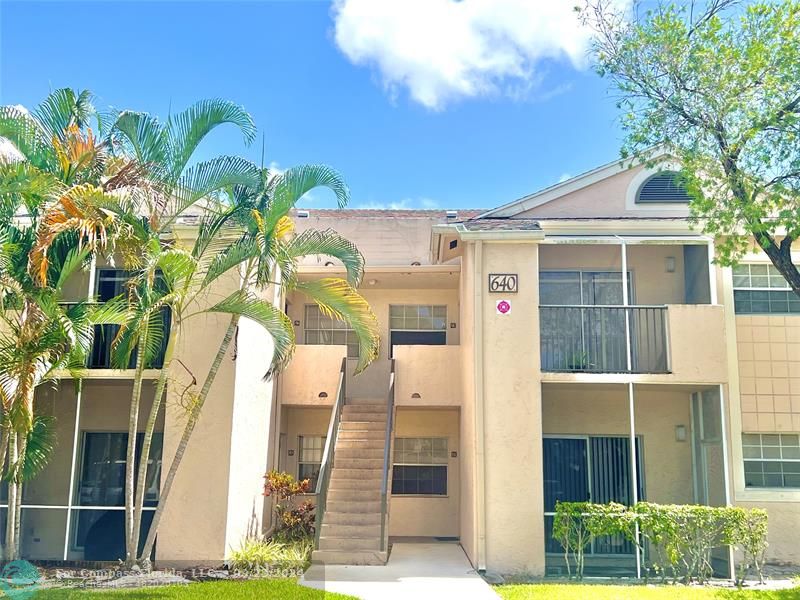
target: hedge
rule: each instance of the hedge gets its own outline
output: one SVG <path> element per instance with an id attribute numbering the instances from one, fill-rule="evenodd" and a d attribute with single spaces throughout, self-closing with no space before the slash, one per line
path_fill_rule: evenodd
<path id="1" fill-rule="evenodd" d="M 695 505 L 664 505 L 642 502 L 630 507 L 616 503 L 596 504 L 585 502 L 557 502 L 553 527 L 553 537 L 563 546 L 568 575 L 571 579 L 573 561 L 577 578 L 583 578 L 585 550 L 594 539 L 607 536 L 621 536 L 632 543 L 643 557 L 645 548 L 649 549 L 649 560 L 643 564 L 645 578 L 649 578 L 651 571 L 664 581 L 670 576 L 674 582 L 681 578 L 687 583 L 694 581 L 704 584 L 712 575 L 711 555 L 714 548 L 732 546 L 741 552 L 742 558 L 737 567 L 736 579 L 739 586 L 753 569 L 763 583 L 763 565 L 767 541 L 767 512 L 761 509 L 747 509 L 739 507 L 715 507 Z"/>

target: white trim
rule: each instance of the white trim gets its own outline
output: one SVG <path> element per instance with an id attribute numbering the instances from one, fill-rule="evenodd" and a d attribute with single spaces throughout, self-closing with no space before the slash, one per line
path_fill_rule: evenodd
<path id="1" fill-rule="evenodd" d="M 659 164 L 657 168 L 646 167 L 632 178 L 626 191 L 625 206 L 626 210 L 637 212 L 649 212 L 656 211 L 677 213 L 681 216 L 689 217 L 689 211 L 688 204 L 673 202 L 656 203 L 656 202 L 637 203 L 636 198 L 641 187 L 647 180 L 661 172 L 666 171 L 676 171 L 680 169 L 680 165 L 674 161 L 669 160 Z"/>

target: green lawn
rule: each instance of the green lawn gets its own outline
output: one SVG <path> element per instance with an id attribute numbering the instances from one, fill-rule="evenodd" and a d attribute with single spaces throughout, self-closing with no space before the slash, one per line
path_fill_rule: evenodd
<path id="1" fill-rule="evenodd" d="M 43 590 L 31 596 L 29 600 L 68 600 L 90 598 L 94 600 L 170 600 L 174 599 L 187 600 L 194 600 L 214 598 L 222 598 L 233 600 L 270 600 L 274 599 L 299 600 L 356 600 L 348 596 L 320 591 L 300 586 L 292 579 L 272 579 L 233 582 L 225 581 L 158 587 L 152 587 L 134 590 L 92 591 L 73 589 Z"/>
<path id="2" fill-rule="evenodd" d="M 607 585 L 550 584 L 499 585 L 495 589 L 504 600 L 537 600 L 541 599 L 554 600 L 641 600 L 800 600 L 800 587 L 789 590 L 773 591 L 744 591 L 676 586 Z"/>

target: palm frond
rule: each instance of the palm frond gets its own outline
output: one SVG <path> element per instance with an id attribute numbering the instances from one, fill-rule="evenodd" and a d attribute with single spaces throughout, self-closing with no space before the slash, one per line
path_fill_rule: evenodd
<path id="1" fill-rule="evenodd" d="M 55 169 L 58 163 L 52 143 L 37 121 L 27 112 L 15 106 L 8 105 L 0 107 L 0 138 L 5 138 L 33 165 L 44 171 Z"/>
<path id="2" fill-rule="evenodd" d="M 245 159 L 233 156 L 220 156 L 207 161 L 201 162 L 191 167 L 178 179 L 173 194 L 173 198 L 168 202 L 166 211 L 171 218 L 177 217 L 199 200 L 207 197 L 214 193 L 236 185 L 251 186 L 258 185 L 260 178 L 259 170 L 257 166 Z"/>
<path id="3" fill-rule="evenodd" d="M 295 289 L 306 295 L 316 303 L 324 314 L 333 318 L 346 322 L 354 332 L 359 342 L 359 358 L 356 369 L 356 373 L 360 373 L 379 356 L 380 343 L 379 330 L 377 319 L 367 301 L 346 280 L 339 278 L 322 278 L 314 281 L 296 282 Z"/>
<path id="4" fill-rule="evenodd" d="M 335 258 L 342 262 L 347 272 L 347 279 L 352 287 L 357 288 L 360 284 L 364 274 L 364 257 L 353 243 L 332 229 L 322 230 L 313 230 L 309 229 L 299 234 L 282 248 L 285 255 L 290 273 L 284 273 L 285 277 L 292 279 L 294 274 L 292 267 L 296 264 L 298 259 L 311 255 L 323 255 Z"/>
<path id="5" fill-rule="evenodd" d="M 161 125 L 156 118 L 146 113 L 130 111 L 123 111 L 117 117 L 111 132 L 121 134 L 123 138 L 131 147 L 140 163 L 146 164 L 152 168 L 165 162 L 169 150 L 168 146 L 169 140 L 165 127 Z"/>
<path id="6" fill-rule="evenodd" d="M 19 474 L 19 481 L 30 481 L 43 471 L 51 459 L 55 451 L 57 443 L 56 426 L 56 420 L 54 416 L 36 415 L 33 419 L 33 425 L 27 436 L 27 443 Z"/>
<path id="7" fill-rule="evenodd" d="M 202 285 L 206 286 L 226 273 L 258 255 L 258 246 L 255 240 L 252 236 L 244 235 L 234 242 L 226 245 L 223 249 L 213 255 L 207 266 L 204 270 L 205 274 Z"/>
<path id="8" fill-rule="evenodd" d="M 84 90 L 77 94 L 71 88 L 62 88 L 53 91 L 48 96 L 37 108 L 34 112 L 34 116 L 48 133 L 51 138 L 55 138 L 63 141 L 66 131 L 73 125 L 81 129 L 86 128 L 96 112 L 92 103 L 93 96 L 90 91 Z"/>
<path id="9" fill-rule="evenodd" d="M 209 309 L 208 312 L 236 315 L 250 319 L 263 327 L 271 337 L 274 345 L 271 363 L 265 375 L 266 380 L 284 369 L 290 360 L 295 348 L 295 338 L 293 325 L 289 318 L 283 311 L 253 294 L 242 291 L 237 291 Z"/>
<path id="10" fill-rule="evenodd" d="M 265 216 L 265 232 L 271 232 L 277 224 L 295 205 L 305 194 L 317 187 L 325 187 L 331 190 L 335 195 L 340 209 L 348 204 L 350 197 L 349 189 L 341 175 L 334 169 L 326 165 L 302 165 L 289 169 L 272 179 L 269 185 L 270 204 Z"/>
<path id="11" fill-rule="evenodd" d="M 169 145 L 171 149 L 170 166 L 174 178 L 178 178 L 184 169 L 202 140 L 216 127 L 223 124 L 232 124 L 239 128 L 248 144 L 255 140 L 256 128 L 251 116 L 243 107 L 229 101 L 221 99 L 207 99 L 196 103 L 180 113 L 170 117 L 167 127 L 169 134 Z"/>

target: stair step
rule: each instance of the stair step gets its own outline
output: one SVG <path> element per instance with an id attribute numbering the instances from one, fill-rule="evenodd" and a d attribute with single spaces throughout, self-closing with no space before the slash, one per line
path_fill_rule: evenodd
<path id="1" fill-rule="evenodd" d="M 319 539 L 319 550 L 380 550 L 380 541 L 379 536 L 375 536 L 363 538 L 351 537 L 327 537 L 321 536 Z"/>
<path id="2" fill-rule="evenodd" d="M 340 431 L 360 431 L 375 430 L 381 432 L 385 432 L 386 426 L 385 422 L 375 421 L 351 421 L 343 420 L 340 424 Z"/>
<path id="3" fill-rule="evenodd" d="M 350 551 L 328 550 L 315 550 L 312 554 L 312 562 L 319 564 L 342 565 L 383 565 L 387 562 L 388 553 L 385 551 Z"/>
<path id="4" fill-rule="evenodd" d="M 380 447 L 337 447 L 336 449 L 335 460 L 341 459 L 371 459 L 380 461 L 379 466 L 383 467 L 383 456 L 384 450 L 382 446 Z"/>
<path id="5" fill-rule="evenodd" d="M 387 405 L 387 400 L 384 398 L 347 398 L 345 401 L 345 406 L 381 406 L 385 409 Z"/>
<path id="6" fill-rule="evenodd" d="M 381 527 L 380 523 L 374 524 L 342 524 L 324 523 L 321 528 L 321 537 L 332 538 L 380 538 L 381 531 Z"/>
<path id="7" fill-rule="evenodd" d="M 334 460 L 334 470 L 339 469 L 356 470 L 354 469 L 375 470 L 382 470 L 384 462 L 382 452 L 380 457 L 363 457 L 343 456 L 336 452 Z"/>
<path id="8" fill-rule="evenodd" d="M 325 511 L 325 515 L 329 512 L 336 513 L 340 513 L 381 514 L 381 502 L 379 498 L 374 500 L 361 499 L 357 500 L 330 499 L 326 502 Z"/>
<path id="9" fill-rule="evenodd" d="M 343 430 L 339 432 L 338 439 L 341 440 L 364 440 L 368 439 L 379 440 L 384 443 L 385 437 L 385 431 L 374 429 L 376 430 Z"/>
<path id="10" fill-rule="evenodd" d="M 362 486 L 361 488 L 329 488 L 327 498 L 328 503 L 332 502 L 343 501 L 349 502 L 352 501 L 367 501 L 372 500 L 379 501 L 381 493 L 381 486 L 377 486 L 373 488 L 367 488 Z"/>
<path id="11" fill-rule="evenodd" d="M 382 415 L 384 418 L 387 412 L 387 407 L 386 402 L 382 404 L 345 404 L 343 408 L 343 414 L 357 413 Z"/>
<path id="12" fill-rule="evenodd" d="M 376 449 L 383 450 L 385 446 L 385 442 L 384 439 L 362 439 L 359 438 L 355 439 L 339 439 L 337 442 L 335 451 L 337 453 L 344 449 Z"/>
<path id="13" fill-rule="evenodd" d="M 357 525 L 380 525 L 381 516 L 380 512 L 369 512 L 365 513 L 353 512 L 332 512 L 326 508 L 323 519 L 323 526 L 326 524 Z"/>
<path id="14" fill-rule="evenodd" d="M 380 480 L 383 472 L 382 469 L 363 469 L 355 469 L 334 467 L 331 474 L 331 482 L 339 480 L 371 481 L 376 479 Z"/>

